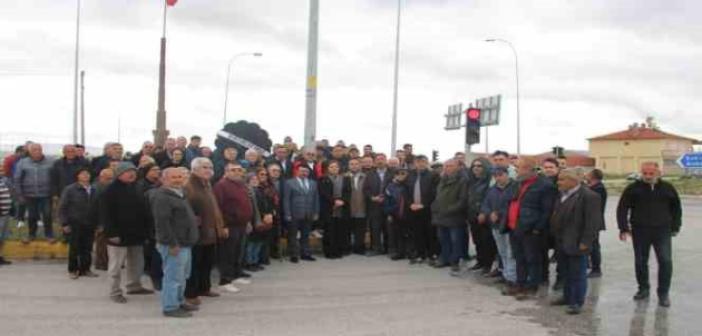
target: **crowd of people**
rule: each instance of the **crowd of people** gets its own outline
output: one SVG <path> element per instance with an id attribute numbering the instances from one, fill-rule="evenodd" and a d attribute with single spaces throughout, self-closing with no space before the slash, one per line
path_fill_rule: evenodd
<path id="1" fill-rule="evenodd" d="M 606 191 L 602 171 L 565 167 L 565 159 L 549 158 L 540 162 L 531 157 L 516 157 L 502 151 L 468 161 L 463 152 L 442 163 L 431 163 L 425 155 L 416 155 L 409 143 L 389 157 L 367 145 L 361 149 L 340 141 L 332 146 L 326 140 L 300 150 L 290 137 L 273 147 L 270 158 L 251 148 L 240 154 L 235 145 L 215 150 L 201 146 L 201 137 L 168 139 L 162 149 L 147 141 L 138 153 L 125 155 L 120 143 L 106 143 L 103 154 L 89 160 L 82 145 L 65 145 L 61 157 L 53 161 L 44 155 L 41 144 L 29 142 L 4 159 L 4 177 L 0 178 L 0 243 L 6 238 L 11 215 L 29 230 L 23 240 L 27 244 L 36 239 L 40 218 L 47 242 L 56 243 L 52 219 L 56 217 L 69 247 L 68 272 L 70 279 L 99 276 L 90 269 L 106 270 L 110 280 L 109 296 L 115 303 L 127 303 L 127 295 L 149 295 L 155 292 L 141 284 L 145 272 L 160 295 L 163 314 L 172 317 L 190 317 L 205 298 L 219 297 L 224 292 L 235 293 L 251 282 L 252 273 L 262 271 L 275 259 L 288 258 L 291 263 L 316 261 L 309 240 L 321 237 L 323 257 L 337 260 L 353 254 L 371 257 L 384 255 L 394 261 L 406 260 L 410 265 L 428 265 L 438 269 L 447 268 L 452 276 L 463 277 L 475 271 L 502 284 L 502 294 L 525 300 L 535 297 L 540 286 L 549 284 L 551 264 L 556 264 L 554 290 L 562 290 L 562 297 L 552 304 L 566 306 L 569 314 L 581 313 L 589 279 L 602 277 L 602 254 L 598 236 L 605 228 Z M 639 289 L 634 298 L 639 301 L 649 297 L 648 262 L 650 247 L 654 247 L 660 267 L 658 294 L 660 306 L 670 306 L 669 291 L 672 273 L 671 238 L 680 231 L 682 211 L 675 187 L 661 179 L 657 163 L 643 163 L 642 178 L 625 189 L 616 211 L 621 240 L 633 237 Z M 211 284 L 213 268 L 218 270 L 218 286 Z M 2 256 L 0 247 L 0 266 L 11 263 Z M 122 286 L 122 272 L 126 275 L 125 291 Z M 471 240 L 476 254 L 468 253 Z"/>

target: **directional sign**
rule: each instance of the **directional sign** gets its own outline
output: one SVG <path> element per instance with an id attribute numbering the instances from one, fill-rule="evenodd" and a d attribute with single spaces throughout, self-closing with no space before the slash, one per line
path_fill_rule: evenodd
<path id="1" fill-rule="evenodd" d="M 499 124 L 500 111 L 501 103 L 501 95 L 497 95 L 476 100 L 476 108 L 480 109 L 482 113 L 481 116 L 481 126 L 491 126 Z"/>
<path id="2" fill-rule="evenodd" d="M 687 153 L 681 156 L 677 161 L 678 165 L 683 168 L 688 169 L 702 169 L 702 152 L 690 152 L 692 153 Z"/>
<path id="3" fill-rule="evenodd" d="M 446 123 L 445 130 L 456 130 L 461 128 L 461 117 L 463 113 L 462 104 L 455 104 L 448 107 L 448 113 L 445 115 L 446 119 Z"/>

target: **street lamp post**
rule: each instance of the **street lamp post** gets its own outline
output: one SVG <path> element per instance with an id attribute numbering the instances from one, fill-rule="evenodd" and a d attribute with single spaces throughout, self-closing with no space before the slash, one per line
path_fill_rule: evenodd
<path id="1" fill-rule="evenodd" d="M 399 73 L 400 36 L 401 18 L 401 0 L 398 0 L 397 11 L 397 18 L 396 37 L 394 71 L 394 80 L 393 103 L 392 123 L 391 156 L 395 157 L 395 152 L 397 148 L 397 124 L 398 95 Z"/>
<path id="2" fill-rule="evenodd" d="M 263 54 L 259 52 L 253 53 L 243 53 L 237 54 L 231 57 L 228 63 L 227 68 L 226 78 L 225 91 L 224 108 L 223 117 L 223 125 L 225 125 L 227 121 L 227 111 L 229 91 L 230 76 L 231 68 L 233 62 L 236 58 L 244 56 L 248 56 L 261 57 Z"/>
<path id="3" fill-rule="evenodd" d="M 81 0 L 76 0 L 76 39 L 75 43 L 74 76 L 73 108 L 73 133 L 72 140 L 73 144 L 78 143 L 78 97 L 79 75 L 79 52 L 80 32 Z"/>
<path id="4" fill-rule="evenodd" d="M 516 88 L 517 110 L 517 154 L 521 156 L 521 130 L 520 107 L 519 80 L 519 66 L 518 57 L 516 49 L 511 42 L 503 39 L 486 39 L 485 42 L 501 42 L 507 44 L 511 49 L 513 53 L 515 60 L 515 68 Z"/>

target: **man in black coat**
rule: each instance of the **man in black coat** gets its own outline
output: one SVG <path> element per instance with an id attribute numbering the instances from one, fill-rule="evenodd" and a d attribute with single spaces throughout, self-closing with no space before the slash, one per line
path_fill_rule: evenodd
<path id="1" fill-rule="evenodd" d="M 644 162 L 641 167 L 641 180 L 637 180 L 626 188 L 622 194 L 617 210 L 617 219 L 620 232 L 620 240 L 625 241 L 631 236 L 633 240 L 636 274 L 639 289 L 633 300 L 646 300 L 650 295 L 650 286 L 648 272 L 648 259 L 651 247 L 653 247 L 659 264 L 658 289 L 659 305 L 663 307 L 669 307 L 671 303 L 669 297 L 673 266 L 672 255 L 672 240 L 680 231 L 682 219 L 682 213 L 681 202 L 677 192 L 673 185 L 660 179 L 660 170 L 657 162 Z"/>
<path id="2" fill-rule="evenodd" d="M 136 169 L 131 162 L 120 162 L 115 171 L 115 180 L 106 189 L 99 202 L 100 210 L 100 221 L 104 226 L 104 231 L 108 241 L 107 249 L 109 262 L 108 267 L 108 274 L 111 280 L 110 289 L 110 298 L 117 303 L 126 303 L 127 299 L 123 295 L 121 287 L 121 270 L 124 265 L 127 273 L 127 294 L 150 294 L 154 292 L 143 288 L 140 279 L 144 269 L 143 248 L 144 243 L 147 238 L 147 227 L 149 219 L 146 204 L 143 196 L 136 187 L 136 180 L 137 174 Z"/>
<path id="3" fill-rule="evenodd" d="M 98 276 L 89 270 L 92 262 L 92 250 L 96 224 L 91 218 L 91 207 L 95 194 L 95 190 L 90 184 L 91 176 L 89 167 L 85 166 L 78 169 L 75 174 L 77 182 L 69 185 L 62 192 L 59 207 L 59 215 L 64 233 L 68 236 L 69 246 L 69 260 L 68 267 L 69 277 L 75 280 L 80 276 L 95 277 Z"/>
<path id="4" fill-rule="evenodd" d="M 63 148 L 63 157 L 54 162 L 50 173 L 51 185 L 51 192 L 52 196 L 56 197 L 60 196 L 66 186 L 76 182 L 77 172 L 82 168 L 89 167 L 90 163 L 86 159 L 78 157 L 75 146 L 73 145 L 65 145 Z"/>
<path id="5" fill-rule="evenodd" d="M 603 178 L 603 172 L 598 169 L 594 169 L 586 175 L 587 184 L 591 190 L 599 195 L 601 202 L 602 224 L 597 233 L 592 247 L 592 251 L 590 256 L 591 270 L 588 278 L 598 278 L 602 276 L 601 265 L 602 262 L 601 247 L 599 240 L 599 231 L 603 231 L 606 229 L 604 216 L 605 212 L 608 194 L 606 188 L 602 182 Z"/>
<path id="6" fill-rule="evenodd" d="M 411 227 L 410 234 L 413 239 L 412 250 L 413 256 L 410 257 L 410 264 L 423 263 L 428 257 L 433 262 L 435 258 L 439 253 L 437 230 L 431 223 L 431 205 L 434 200 L 436 193 L 436 181 L 435 177 L 429 169 L 428 157 L 419 154 L 414 160 L 415 166 L 415 170 L 411 172 L 407 184 L 411 198 L 411 202 L 409 214 L 409 220 Z"/>
<path id="7" fill-rule="evenodd" d="M 389 239 L 383 233 L 387 232 L 387 217 L 383 210 L 385 195 L 385 188 L 392 179 L 392 175 L 387 167 L 387 160 L 384 154 L 380 153 L 376 155 L 374 169 L 367 172 L 363 184 L 363 193 L 366 198 L 368 227 L 369 226 L 371 233 L 371 251 L 367 254 L 370 256 L 380 255 L 385 253 L 383 241 L 387 241 L 388 249 L 393 250 L 396 248 L 396 243 L 391 242 L 395 237 Z"/>
<path id="8" fill-rule="evenodd" d="M 550 222 L 550 229 L 555 241 L 555 245 L 562 263 L 562 273 L 564 286 L 563 291 L 563 297 L 552 304 L 556 305 L 568 305 L 568 314 L 576 315 L 581 312 L 587 290 L 587 274 L 588 256 L 592 247 L 596 234 L 602 225 L 601 204 L 599 196 L 581 183 L 581 177 L 575 169 L 564 169 L 559 175 L 557 184 L 560 194 L 554 203 L 553 213 Z"/>

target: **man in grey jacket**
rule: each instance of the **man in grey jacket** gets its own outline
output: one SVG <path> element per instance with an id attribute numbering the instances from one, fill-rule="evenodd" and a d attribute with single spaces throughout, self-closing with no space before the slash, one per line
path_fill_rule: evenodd
<path id="1" fill-rule="evenodd" d="M 299 168 L 297 177 L 288 180 L 286 184 L 283 201 L 285 218 L 288 222 L 288 243 L 291 263 L 298 263 L 300 254 L 302 260 L 311 261 L 315 261 L 310 252 L 309 247 L 309 236 L 313 222 L 319 219 L 319 195 L 316 182 L 309 178 L 309 169 L 304 165 Z M 299 244 L 297 240 L 298 230 L 300 233 Z"/>
<path id="2" fill-rule="evenodd" d="M 52 162 L 43 154 L 42 145 L 34 143 L 28 145 L 29 156 L 19 161 L 15 169 L 14 178 L 14 187 L 19 203 L 27 205 L 28 215 L 29 236 L 22 241 L 28 243 L 36 238 L 37 226 L 40 215 L 43 223 L 45 236 L 50 243 L 55 243 L 52 224 L 51 176 Z"/>
<path id="3" fill-rule="evenodd" d="M 184 295 L 187 280 L 190 276 L 191 266 L 191 249 L 198 241 L 199 237 L 198 230 L 194 213 L 183 193 L 183 187 L 186 181 L 185 176 L 179 168 L 169 168 L 163 171 L 163 186 L 149 194 L 156 234 L 157 248 L 161 256 L 163 264 L 163 277 L 161 295 L 161 304 L 164 316 L 180 318 L 192 316 L 191 312 L 197 310 L 197 306 L 186 303 Z"/>

